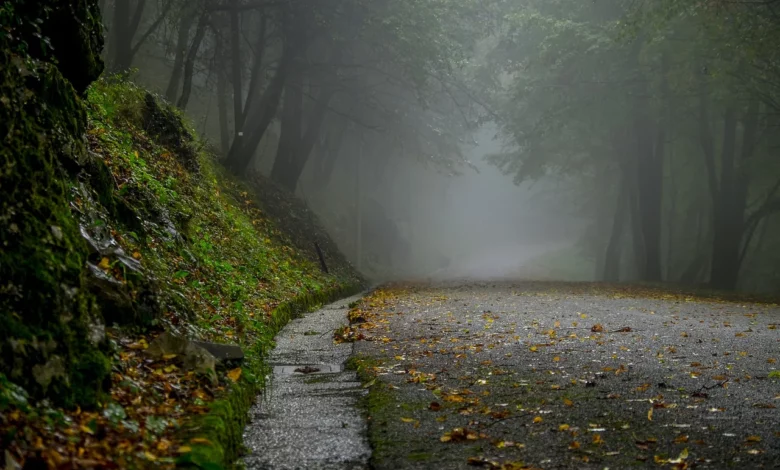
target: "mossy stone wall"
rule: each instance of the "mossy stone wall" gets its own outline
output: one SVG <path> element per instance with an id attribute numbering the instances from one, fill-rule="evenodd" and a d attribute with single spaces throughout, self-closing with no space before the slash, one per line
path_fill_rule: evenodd
<path id="1" fill-rule="evenodd" d="M 0 34 L 0 167 L 0 281 L 0 371 L 36 397 L 47 396 L 64 405 L 94 405 L 109 371 L 102 328 L 102 320 L 94 299 L 86 290 L 84 269 L 88 250 L 70 206 L 77 202 L 71 192 L 81 168 L 89 159 L 85 143 L 86 113 L 79 95 L 101 72 L 103 66 L 99 56 L 102 40 L 97 4 L 95 0 L 34 2 L 16 0 L 2 3 L 0 14 L 3 28 Z"/>

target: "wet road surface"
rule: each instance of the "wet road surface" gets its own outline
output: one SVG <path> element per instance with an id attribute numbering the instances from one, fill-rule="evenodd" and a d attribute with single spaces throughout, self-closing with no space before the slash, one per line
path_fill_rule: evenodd
<path id="1" fill-rule="evenodd" d="M 480 284 L 395 288 L 374 292 L 353 315 L 355 333 L 363 338 L 354 344 L 361 376 L 372 392 L 361 403 L 368 418 L 373 467 L 381 469 L 412 468 L 533 468 L 556 469 L 653 467 L 660 468 L 780 468 L 780 307 L 702 299 L 638 288 L 546 283 Z"/>
<path id="2" fill-rule="evenodd" d="M 333 331 L 347 323 L 348 305 L 360 297 L 354 297 L 340 301 L 290 322 L 276 338 L 277 344 L 269 359 L 274 371 L 267 388 L 250 413 L 250 423 L 244 433 L 244 442 L 249 451 L 243 462 L 247 469 L 355 469 L 366 468 L 370 452 L 366 436 L 366 423 L 356 403 L 366 392 L 356 380 L 355 371 L 344 371 L 344 364 L 352 353 L 353 344 L 333 344 Z"/>

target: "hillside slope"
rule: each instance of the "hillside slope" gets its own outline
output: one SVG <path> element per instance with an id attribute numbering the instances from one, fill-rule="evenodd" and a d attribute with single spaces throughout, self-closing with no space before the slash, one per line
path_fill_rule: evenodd
<path id="1" fill-rule="evenodd" d="M 177 111 L 134 84 L 118 80 L 94 81 L 102 71 L 100 26 L 95 0 L 46 5 L 15 0 L 0 6 L 0 134 L 5 139 L 0 149 L 0 333 L 0 449 L 0 467 L 11 468 L 21 465 L 131 468 L 229 462 L 237 454 L 246 407 L 262 384 L 264 352 L 270 348 L 277 329 L 296 312 L 361 288 L 363 282 L 306 211 L 286 220 L 284 212 L 275 211 L 272 218 L 263 207 L 272 204 L 298 208 L 291 196 L 273 190 L 276 201 L 263 200 L 262 183 L 244 184 L 226 173 Z M 227 368 L 189 367 L 171 354 L 152 359 L 145 352 L 163 330 L 188 338 L 241 345 L 246 355 L 244 362 Z M 54 50 L 44 38 L 50 33 L 69 40 L 73 47 Z M 324 273 L 313 245 L 315 239 L 323 250 L 329 273 Z"/>
<path id="2" fill-rule="evenodd" d="M 86 250 L 85 285 L 100 313 L 107 340 L 101 347 L 113 373 L 86 399 L 51 396 L 44 387 L 34 397 L 49 396 L 62 405 L 77 404 L 95 409 L 63 427 L 90 438 L 79 429 L 86 421 L 108 429 L 109 438 L 100 454 L 132 466 L 137 452 L 149 452 L 159 464 L 170 463 L 182 447 L 175 445 L 179 429 L 189 415 L 205 412 L 208 401 L 223 396 L 232 381 L 222 376 L 216 384 L 166 363 L 145 368 L 141 352 L 162 329 L 198 339 L 239 344 L 248 352 L 249 367 L 243 367 L 250 382 L 261 368 L 260 359 L 288 312 L 276 307 L 295 299 L 311 299 L 313 304 L 335 293 L 355 291 L 362 282 L 309 213 L 300 210 L 286 221 L 282 212 L 274 211 L 274 221 L 257 205 L 259 181 L 248 187 L 228 175 L 198 141 L 176 111 L 132 83 L 99 81 L 88 90 L 86 104 L 88 116 L 87 140 L 89 164 L 72 180 L 65 180 L 73 225 L 78 226 Z M 30 425 L 34 434 L 9 443 L 22 460 L 39 438 L 49 445 L 57 443 L 57 438 L 22 415 L 3 424 L 6 429 Z M 265 203 L 301 208 L 288 194 L 270 189 L 276 200 Z M 179 389 L 171 407 L 171 393 L 154 396 L 155 383 L 170 384 Z M 117 455 L 115 444 L 130 439 L 137 431 L 145 437 Z M 53 411 L 39 409 L 23 401 L 13 407 L 34 416 Z M 312 242 L 322 245 L 330 274 L 323 273 Z M 62 457 L 78 450 L 64 438 L 60 444 Z M 125 418 L 113 423 L 105 410 L 114 410 Z M 151 438 L 170 443 L 164 448 L 153 447 Z M 151 405 L 145 410 L 132 409 L 139 401 Z M 310 249 L 306 250 L 305 234 L 312 232 Z M 14 389 L 6 382 L 6 392 Z M 8 373 L 11 383 L 17 378 Z"/>

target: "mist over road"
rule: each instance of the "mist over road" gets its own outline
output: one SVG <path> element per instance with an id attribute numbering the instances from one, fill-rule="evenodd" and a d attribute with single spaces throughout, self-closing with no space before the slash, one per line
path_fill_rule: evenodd
<path id="1" fill-rule="evenodd" d="M 428 278 L 434 281 L 463 280 L 508 280 L 531 279 L 537 274 L 529 264 L 534 260 L 546 254 L 570 247 L 570 243 L 560 242 L 491 246 L 487 246 L 478 251 L 452 260 L 450 266 L 432 272 Z"/>

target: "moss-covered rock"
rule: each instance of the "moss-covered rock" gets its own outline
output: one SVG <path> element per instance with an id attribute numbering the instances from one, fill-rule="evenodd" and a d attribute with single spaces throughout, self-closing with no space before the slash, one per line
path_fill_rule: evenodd
<path id="1" fill-rule="evenodd" d="M 75 202 L 70 192 L 77 173 L 88 158 L 85 138 L 86 112 L 73 84 L 83 90 L 100 72 L 102 65 L 98 56 L 100 41 L 93 35 L 98 27 L 95 2 L 15 2 L 5 2 L 0 9 L 0 17 L 6 27 L 0 38 L 0 135 L 3 139 L 0 154 L 0 276 L 0 370 L 35 396 L 49 396 L 64 404 L 93 405 L 110 370 L 108 361 L 103 353 L 102 320 L 93 296 L 86 289 L 84 269 L 88 251 L 70 207 Z M 58 43 L 73 45 L 55 54 L 42 34 L 50 31 L 63 39 Z M 63 71 L 47 59 L 60 64 L 71 61 Z"/>
<path id="2" fill-rule="evenodd" d="M 147 92 L 144 98 L 144 125 L 146 133 L 156 140 L 157 144 L 171 149 L 185 168 L 192 172 L 199 172 L 199 165 L 197 158 L 197 154 L 193 146 L 193 137 L 186 128 L 180 116 L 170 108 L 162 105 L 152 94 Z"/>
<path id="3" fill-rule="evenodd" d="M 104 43 L 99 8 L 96 0 L 45 1 L 7 0 L 0 8 L 0 22 L 6 29 L 6 42 L 3 48 L 9 48 L 16 52 L 38 60 L 54 64 L 60 72 L 72 85 L 79 94 L 84 93 L 89 85 L 98 78 L 104 69 L 104 65 L 100 55 Z"/>

